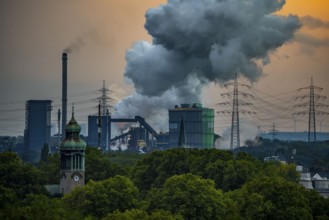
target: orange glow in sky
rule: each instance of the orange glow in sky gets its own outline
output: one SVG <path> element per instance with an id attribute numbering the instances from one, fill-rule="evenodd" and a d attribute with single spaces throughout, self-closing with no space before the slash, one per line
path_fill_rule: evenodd
<path id="1" fill-rule="evenodd" d="M 61 52 L 68 46 L 79 39 L 83 39 L 83 46 L 69 55 L 69 103 L 77 103 L 85 99 L 91 100 L 90 96 L 101 87 L 104 79 L 109 87 L 116 86 L 129 94 L 134 91 L 133 85 L 128 83 L 124 76 L 126 64 L 125 56 L 127 51 L 138 41 L 145 41 L 152 42 L 152 38 L 144 27 L 146 10 L 165 4 L 169 0 L 100 0 L 96 1 L 86 0 L 55 1 L 35 0 L 26 1 L 12 0 L 0 0 L 0 25 L 1 29 L 0 72 L 0 104 L 2 108 L 6 107 L 0 126 L 1 135 L 23 134 L 24 130 L 25 116 L 24 108 L 26 100 L 52 99 L 54 108 L 52 114 L 52 118 L 57 118 L 57 108 L 61 106 Z M 308 16 L 316 21 L 323 20 L 322 24 L 317 27 L 305 26 L 298 30 L 294 38 L 275 50 L 269 52 L 269 63 L 263 67 L 263 75 L 253 86 L 272 95 L 308 86 L 312 76 L 315 85 L 324 88 L 322 94 L 329 97 L 329 25 L 329 0 L 286 0 L 286 5 L 276 14 L 283 15 L 296 15 L 301 18 Z M 95 113 L 94 103 L 84 103 L 76 106 L 76 119 L 80 122 L 85 123 L 87 116 Z M 206 94 L 202 100 L 205 106 L 218 102 L 219 85 L 215 84 L 205 88 Z M 323 130 L 329 131 L 329 116 L 326 116 L 326 122 L 323 122 Z M 303 131 L 307 129 L 301 122 L 298 131 Z M 73 96 L 73 94 L 86 94 L 79 96 Z M 20 111 L 10 111 L 16 108 Z"/>
<path id="2" fill-rule="evenodd" d="M 308 15 L 315 16 L 321 19 L 325 20 L 329 20 L 329 1 L 327 0 L 288 0 L 283 8 L 281 12 L 283 14 L 296 14 L 300 16 L 306 16 Z"/>

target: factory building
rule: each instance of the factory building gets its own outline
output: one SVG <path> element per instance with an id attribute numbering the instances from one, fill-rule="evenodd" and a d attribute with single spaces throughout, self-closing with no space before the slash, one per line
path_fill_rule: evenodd
<path id="1" fill-rule="evenodd" d="M 52 108 L 50 100 L 28 100 L 26 103 L 26 108 L 24 138 L 24 143 L 26 151 L 33 152 L 35 156 L 32 160 L 38 160 L 36 157 L 40 157 L 40 153 L 42 148 L 45 144 L 50 144 L 51 127 L 51 112 Z"/>
<path id="2" fill-rule="evenodd" d="M 183 142 L 184 147 L 195 148 L 205 148 L 210 149 L 214 147 L 214 109 L 205 108 L 200 104 L 195 103 L 191 105 L 189 104 L 181 104 L 181 106 L 175 106 L 175 108 L 169 110 L 169 148 L 180 147 Z"/>

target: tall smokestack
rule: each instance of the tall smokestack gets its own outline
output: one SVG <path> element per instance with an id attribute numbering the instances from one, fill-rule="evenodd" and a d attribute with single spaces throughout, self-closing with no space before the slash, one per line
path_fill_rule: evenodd
<path id="1" fill-rule="evenodd" d="M 67 58 L 67 53 L 64 52 L 62 55 L 62 138 L 65 138 L 65 128 L 67 121 L 67 62 L 68 56 Z"/>

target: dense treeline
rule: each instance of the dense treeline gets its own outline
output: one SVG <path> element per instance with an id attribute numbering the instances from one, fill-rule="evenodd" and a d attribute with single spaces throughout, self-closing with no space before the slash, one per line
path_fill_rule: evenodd
<path id="1" fill-rule="evenodd" d="M 0 153 L 0 219 L 114 219 L 118 220 L 131 219 L 246 219 L 329 219 L 329 201 L 313 191 L 307 190 L 297 184 L 299 176 L 294 165 L 286 165 L 279 163 L 266 163 L 242 152 L 236 154 L 226 151 L 215 150 L 175 149 L 164 151 L 157 151 L 146 155 L 128 154 L 122 153 L 105 155 L 93 148 L 87 148 L 86 155 L 86 185 L 77 189 L 63 197 L 50 196 L 43 186 L 47 184 L 59 184 L 59 154 L 54 154 L 41 161 L 37 167 L 23 163 L 16 154 L 8 152 Z"/>
<path id="2" fill-rule="evenodd" d="M 311 173 L 324 172 L 329 174 L 329 141 L 325 141 L 321 142 L 311 143 L 299 141 L 286 141 L 263 139 L 261 138 L 257 141 L 247 141 L 246 146 L 248 147 L 244 147 L 236 149 L 236 152 L 246 152 L 261 160 L 269 156 L 276 155 L 290 163 L 295 163 L 303 166 L 309 169 Z"/>

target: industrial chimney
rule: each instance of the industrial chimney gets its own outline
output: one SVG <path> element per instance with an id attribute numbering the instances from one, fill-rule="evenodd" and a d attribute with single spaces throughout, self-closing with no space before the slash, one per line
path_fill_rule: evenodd
<path id="1" fill-rule="evenodd" d="M 64 52 L 62 55 L 62 139 L 66 138 L 65 137 L 65 129 L 67 121 L 67 62 L 68 56 L 67 58 L 67 53 Z"/>

